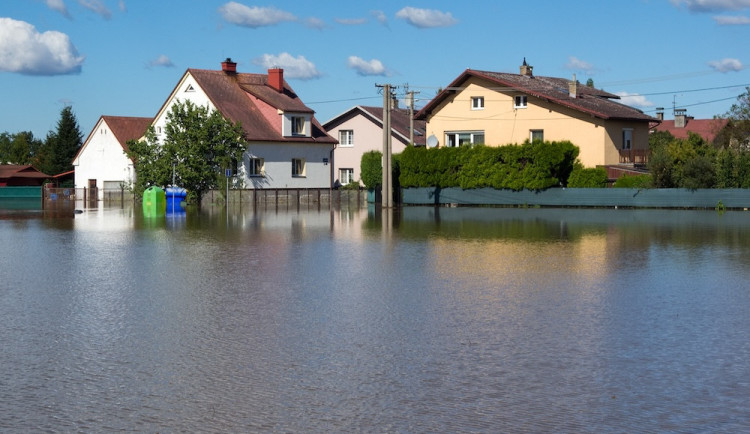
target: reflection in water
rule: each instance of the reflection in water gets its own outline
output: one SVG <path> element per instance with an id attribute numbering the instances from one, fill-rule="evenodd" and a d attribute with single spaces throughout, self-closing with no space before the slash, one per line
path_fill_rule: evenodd
<path id="1" fill-rule="evenodd" d="M 0 269 L 0 336 L 5 348 L 0 354 L 0 429 L 10 431 L 229 431 L 566 432 L 747 431 L 750 427 L 745 400 L 750 395 L 748 270 L 750 241 L 746 213 L 683 211 L 457 208 L 257 210 L 210 209 L 148 219 L 136 207 L 98 208 L 64 216 L 32 214 L 12 220 L 0 219 L 0 242 L 15 249 Z"/>

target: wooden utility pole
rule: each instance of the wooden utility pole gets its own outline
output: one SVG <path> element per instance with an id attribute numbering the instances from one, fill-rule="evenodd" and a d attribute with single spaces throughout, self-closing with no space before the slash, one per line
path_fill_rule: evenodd
<path id="1" fill-rule="evenodd" d="M 392 158 L 391 125 L 392 93 L 392 87 L 389 83 L 384 85 L 377 85 L 382 88 L 383 94 L 383 142 L 382 181 L 382 196 L 381 205 L 385 208 L 393 208 L 392 169 Z"/>

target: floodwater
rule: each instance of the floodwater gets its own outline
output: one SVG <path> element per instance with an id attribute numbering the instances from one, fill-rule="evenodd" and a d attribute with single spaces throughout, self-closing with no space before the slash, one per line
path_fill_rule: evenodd
<path id="1" fill-rule="evenodd" d="M 750 432 L 750 212 L 459 208 L 412 207 L 390 212 L 374 209 L 205 210 L 159 218 L 144 218 L 138 207 L 88 209 L 78 214 L 61 211 L 0 211 L 0 243 L 4 248 L 0 277 L 0 432 L 100 432 L 104 431 L 195 432 Z"/>

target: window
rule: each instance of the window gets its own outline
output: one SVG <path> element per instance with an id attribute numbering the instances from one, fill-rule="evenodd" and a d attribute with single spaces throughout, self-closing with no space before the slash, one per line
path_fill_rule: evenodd
<path id="1" fill-rule="evenodd" d="M 351 168 L 341 168 L 339 172 L 339 181 L 341 185 L 345 185 L 349 184 L 354 181 L 354 170 Z"/>
<path id="2" fill-rule="evenodd" d="M 530 140 L 531 142 L 540 141 L 544 141 L 544 134 L 543 130 L 530 130 Z"/>
<path id="3" fill-rule="evenodd" d="M 632 136 L 633 130 L 631 129 L 623 129 L 622 134 L 623 139 L 622 140 L 622 149 L 627 150 L 631 149 L 632 147 Z"/>
<path id="4" fill-rule="evenodd" d="M 484 97 L 472 97 L 471 100 L 472 106 L 472 110 L 480 110 L 484 109 Z"/>
<path id="5" fill-rule="evenodd" d="M 185 92 L 193 92 L 195 91 L 194 87 L 190 84 L 188 84 L 187 88 L 186 86 Z"/>
<path id="6" fill-rule="evenodd" d="M 446 133 L 446 141 L 445 139 L 446 146 L 451 147 L 462 146 L 476 144 L 484 144 L 484 131 L 478 131 L 474 132 L 468 131 L 470 132 L 450 132 Z"/>
<path id="7" fill-rule="evenodd" d="M 292 135 L 305 135 L 305 118 L 300 116 L 294 116 L 291 118 L 292 130 Z"/>
<path id="8" fill-rule="evenodd" d="M 303 159 L 297 158 L 293 158 L 292 161 L 292 176 L 295 177 L 304 177 L 305 175 L 305 160 Z"/>
<path id="9" fill-rule="evenodd" d="M 353 130 L 340 130 L 339 133 L 339 138 L 340 146 L 345 147 L 353 146 L 354 145 L 353 140 Z"/>
<path id="10" fill-rule="evenodd" d="M 519 95 L 514 97 L 514 108 L 526 108 L 527 106 L 527 96 L 523 95 Z"/>
<path id="11" fill-rule="evenodd" d="M 265 176 L 264 169 L 264 159 L 260 158 L 250 157 L 248 165 L 248 176 L 252 177 Z"/>

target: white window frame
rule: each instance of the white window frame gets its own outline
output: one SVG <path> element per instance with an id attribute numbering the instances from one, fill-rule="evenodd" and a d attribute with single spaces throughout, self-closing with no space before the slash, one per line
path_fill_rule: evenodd
<path id="1" fill-rule="evenodd" d="M 621 149 L 624 150 L 628 150 L 632 149 L 633 141 L 633 129 L 631 128 L 624 128 L 622 131 L 622 140 Z"/>
<path id="2" fill-rule="evenodd" d="M 542 136 L 537 140 L 544 141 L 544 130 L 542 129 L 531 129 L 530 132 L 529 136 L 529 140 L 530 142 L 534 142 L 534 134 L 538 134 Z"/>
<path id="3" fill-rule="evenodd" d="M 516 95 L 514 98 L 514 108 L 519 109 L 519 108 L 523 108 L 523 109 L 527 108 L 528 100 L 527 96 L 525 95 Z"/>
<path id="4" fill-rule="evenodd" d="M 474 110 L 483 110 L 485 107 L 485 98 L 482 96 L 474 96 L 476 97 L 471 97 L 471 109 Z"/>
<path id="5" fill-rule="evenodd" d="M 291 163 L 291 171 L 292 177 L 306 177 L 306 162 L 304 158 L 292 158 Z"/>
<path id="6" fill-rule="evenodd" d="M 264 158 L 250 157 L 248 161 L 248 177 L 260 177 L 265 176 L 265 167 Z"/>
<path id="7" fill-rule="evenodd" d="M 450 131 L 445 133 L 445 143 L 447 147 L 453 147 L 480 144 L 485 144 L 485 131 Z M 479 136 L 483 137 L 481 141 L 477 140 Z"/>
<path id="8" fill-rule="evenodd" d="M 346 185 L 350 183 L 354 182 L 354 169 L 352 168 L 340 168 L 339 171 L 339 181 L 341 185 Z"/>
<path id="9" fill-rule="evenodd" d="M 344 147 L 353 147 L 354 145 L 353 139 L 354 131 L 349 129 L 345 130 L 339 130 L 339 146 Z"/>

